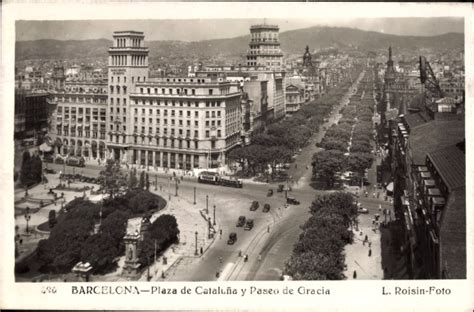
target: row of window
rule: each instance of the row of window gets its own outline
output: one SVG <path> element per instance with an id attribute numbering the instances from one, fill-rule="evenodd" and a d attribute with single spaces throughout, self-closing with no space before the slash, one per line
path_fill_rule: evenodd
<path id="1" fill-rule="evenodd" d="M 61 114 L 64 111 L 67 115 L 70 111 L 72 114 L 76 114 L 76 112 L 79 112 L 79 114 L 83 114 L 85 110 L 85 113 L 87 114 L 91 114 L 91 111 L 92 111 L 93 114 L 96 115 L 100 112 L 101 115 L 105 115 L 106 114 L 106 110 L 104 109 L 100 109 L 100 110 L 97 108 L 92 109 L 90 108 L 85 108 L 85 109 L 81 107 L 78 108 L 74 107 L 70 107 L 66 106 L 65 105 L 64 110 L 62 106 L 58 106 L 57 111 L 57 113 Z"/>
<path id="2" fill-rule="evenodd" d="M 185 101 L 177 101 L 167 100 L 169 101 L 162 100 L 158 102 L 157 100 L 140 99 L 136 100 L 132 99 L 131 103 L 135 105 L 150 105 L 173 106 L 177 106 L 179 105 L 181 107 L 185 106 L 190 107 L 199 107 L 199 103 L 193 101 L 189 102 Z M 205 104 L 206 107 L 221 107 L 221 103 L 217 101 L 206 101 Z"/>
<path id="3" fill-rule="evenodd" d="M 101 98 L 92 96 L 90 97 L 63 97 L 61 98 L 55 97 L 55 101 L 60 101 L 64 103 L 85 103 L 102 104 L 106 104 L 107 102 L 106 98 Z"/>
<path id="4" fill-rule="evenodd" d="M 216 110 L 218 111 L 206 111 L 205 113 L 205 117 L 208 118 L 220 118 L 222 115 L 220 110 Z M 161 113 L 161 109 L 148 109 L 148 115 L 153 115 L 155 112 L 158 117 Z M 176 112 L 174 109 L 170 111 L 170 116 L 174 117 L 175 115 L 176 117 Z M 168 116 L 168 110 L 164 108 L 163 112 L 163 116 Z M 183 110 L 178 110 L 178 115 L 179 117 L 183 117 Z M 191 111 L 187 109 L 186 113 L 186 117 L 191 117 Z M 194 111 L 194 117 L 197 118 L 199 117 L 199 111 L 195 110 L 197 111 Z M 146 115 L 146 109 L 142 107 L 141 113 L 142 115 Z M 138 108 L 135 108 L 134 111 L 135 115 L 139 115 L 139 111 Z"/>

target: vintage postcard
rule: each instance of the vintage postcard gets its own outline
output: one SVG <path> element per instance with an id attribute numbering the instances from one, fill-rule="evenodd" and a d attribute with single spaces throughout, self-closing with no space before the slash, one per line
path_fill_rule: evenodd
<path id="1" fill-rule="evenodd" d="M 471 179 L 465 141 L 470 135 L 472 51 L 472 7 L 464 4 L 220 3 L 39 2 L 26 4 L 8 0 L 3 6 L 2 49 L 3 66 L 1 124 L 2 160 L 0 169 L 3 200 L 1 214 L 3 222 L 0 308 L 95 309 L 268 309 L 301 310 L 322 309 L 473 310 L 471 270 L 472 222 L 467 208 L 473 199 L 466 187 Z"/>

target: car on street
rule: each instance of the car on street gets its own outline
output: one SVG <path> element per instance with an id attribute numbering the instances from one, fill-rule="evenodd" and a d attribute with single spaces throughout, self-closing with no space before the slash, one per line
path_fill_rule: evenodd
<path id="1" fill-rule="evenodd" d="M 245 226 L 244 225 L 246 222 L 246 217 L 244 216 L 240 216 L 238 219 L 236 226 L 239 227 Z"/>
<path id="2" fill-rule="evenodd" d="M 270 189 L 267 191 L 267 196 L 270 197 L 273 195 L 273 191 L 274 190 Z"/>
<path id="3" fill-rule="evenodd" d="M 251 212 L 252 211 L 256 211 L 259 207 L 259 205 L 258 201 L 253 201 L 250 207 Z"/>
<path id="4" fill-rule="evenodd" d="M 263 212 L 269 212 L 271 207 L 270 208 L 270 204 L 266 203 L 263 208 Z"/>
<path id="5" fill-rule="evenodd" d="M 369 213 L 368 209 L 362 207 L 358 207 L 358 210 L 357 208 L 358 213 L 363 214 L 367 214 Z"/>
<path id="6" fill-rule="evenodd" d="M 228 245 L 232 245 L 236 242 L 237 238 L 237 234 L 234 232 L 233 232 L 229 234 L 229 238 L 227 242 Z"/>
<path id="7" fill-rule="evenodd" d="M 290 204 L 294 205 L 298 205 L 301 203 L 293 197 L 287 197 L 287 203 Z"/>
<path id="8" fill-rule="evenodd" d="M 249 221 L 248 219 L 245 225 L 244 230 L 249 231 L 253 228 L 254 224 L 254 223 L 253 219 L 249 219 Z"/>

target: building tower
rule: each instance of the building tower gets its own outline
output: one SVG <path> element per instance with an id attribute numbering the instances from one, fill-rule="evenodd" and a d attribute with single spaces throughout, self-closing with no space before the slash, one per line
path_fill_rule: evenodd
<path id="1" fill-rule="evenodd" d="M 66 78 L 65 75 L 65 71 L 63 66 L 57 66 L 53 68 L 52 80 L 54 89 L 60 90 L 64 88 L 64 83 Z"/>
<path id="2" fill-rule="evenodd" d="M 312 61 L 312 57 L 310 52 L 309 51 L 309 46 L 306 46 L 305 52 L 303 56 L 303 67 L 308 68 L 313 66 Z"/>
<path id="3" fill-rule="evenodd" d="M 148 61 L 148 48 L 144 46 L 144 33 L 136 31 L 118 31 L 113 33 L 113 46 L 109 48 L 108 73 L 108 86 L 109 90 L 108 95 L 107 144 L 109 157 L 122 162 L 126 162 L 131 157 L 129 148 L 133 135 L 133 121 L 131 120 L 130 93 L 134 91 L 136 83 L 145 82 L 148 78 L 149 74 Z"/>
<path id="4" fill-rule="evenodd" d="M 396 75 L 394 67 L 393 68 L 392 51 L 391 46 L 389 46 L 389 57 L 387 63 L 387 68 L 385 74 L 385 85 L 390 88 L 394 83 L 396 79 Z"/>
<path id="5" fill-rule="evenodd" d="M 269 69 L 278 71 L 282 69 L 283 55 L 280 48 L 279 35 L 279 27 L 276 25 L 267 25 L 253 25 L 250 29 L 251 35 L 249 45 L 249 49 L 247 53 L 247 66 L 263 66 Z"/>

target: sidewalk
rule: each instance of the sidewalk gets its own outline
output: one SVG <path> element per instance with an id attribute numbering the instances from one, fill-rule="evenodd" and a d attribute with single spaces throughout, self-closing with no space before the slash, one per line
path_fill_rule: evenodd
<path id="1" fill-rule="evenodd" d="M 167 200 L 167 204 L 166 208 L 152 215 L 150 221 L 154 222 L 160 215 L 169 214 L 176 217 L 180 234 L 180 242 L 169 247 L 161 256 L 157 257 L 157 262 L 150 264 L 150 268 L 142 271 L 138 277 L 132 278 L 128 278 L 122 275 L 122 268 L 124 264 L 125 256 L 121 257 L 118 262 L 119 267 L 115 272 L 99 277 L 100 281 L 122 281 L 129 280 L 147 281 L 148 272 L 152 281 L 159 281 L 165 280 L 169 273 L 178 263 L 180 264 L 190 258 L 198 258 L 201 254 L 201 248 L 205 252 L 213 242 L 214 238 L 208 239 L 208 222 L 204 220 L 203 215 L 197 205 L 193 205 L 193 203 L 181 197 L 171 196 L 171 201 L 168 200 L 168 195 L 165 191 L 151 191 L 161 196 Z M 140 228 L 141 218 L 128 219 L 127 233 L 133 233 Z M 165 256 L 167 259 L 166 264 L 162 261 Z M 196 231 L 197 233 L 197 248 L 196 247 Z M 195 255 L 196 249 L 199 255 Z M 166 276 L 163 280 L 163 274 Z"/>

